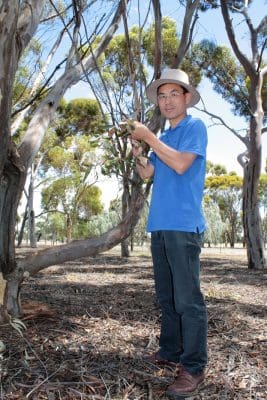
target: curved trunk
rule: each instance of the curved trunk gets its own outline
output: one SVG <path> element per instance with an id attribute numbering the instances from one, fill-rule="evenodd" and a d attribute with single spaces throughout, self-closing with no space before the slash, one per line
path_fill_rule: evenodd
<path id="1" fill-rule="evenodd" d="M 33 275 L 39 271 L 49 266 L 62 263 L 66 261 L 71 261 L 83 257 L 96 255 L 101 252 L 106 251 L 117 245 L 129 236 L 137 223 L 148 194 L 147 190 L 144 194 L 140 185 L 135 187 L 132 193 L 130 209 L 123 220 L 118 225 L 99 237 L 85 240 L 77 240 L 65 245 L 61 245 L 43 250 L 33 253 L 21 260 L 17 260 L 16 269 L 12 271 L 6 278 L 7 282 L 5 289 L 4 302 L 4 307 L 2 307 L 2 311 L 7 310 L 10 315 L 16 316 L 20 316 L 21 312 L 19 298 L 20 287 L 24 276 Z M 0 317 L 1 319 L 1 303 L 0 305 Z M 1 288 L 1 279 L 0 286 Z"/>

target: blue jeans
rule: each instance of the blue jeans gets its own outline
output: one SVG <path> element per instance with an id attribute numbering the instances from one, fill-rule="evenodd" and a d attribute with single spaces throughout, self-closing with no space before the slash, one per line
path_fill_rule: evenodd
<path id="1" fill-rule="evenodd" d="M 189 373 L 198 374 L 203 371 L 207 363 L 207 312 L 205 302 L 200 287 L 200 264 L 199 257 L 201 250 L 202 235 L 197 233 L 173 231 L 157 231 L 152 233 L 151 238 L 151 249 L 153 261 L 156 292 L 162 312 L 161 320 L 160 347 L 160 355 L 164 358 L 175 362 L 179 362 Z"/>

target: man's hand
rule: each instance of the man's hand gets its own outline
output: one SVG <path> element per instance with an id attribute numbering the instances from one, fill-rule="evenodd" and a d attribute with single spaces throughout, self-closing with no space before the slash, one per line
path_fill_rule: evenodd
<path id="1" fill-rule="evenodd" d="M 134 130 L 132 130 L 131 135 L 132 139 L 136 140 L 141 141 L 141 140 L 146 141 L 146 138 L 152 134 L 152 133 L 146 126 L 141 123 L 137 121 L 134 121 Z"/>

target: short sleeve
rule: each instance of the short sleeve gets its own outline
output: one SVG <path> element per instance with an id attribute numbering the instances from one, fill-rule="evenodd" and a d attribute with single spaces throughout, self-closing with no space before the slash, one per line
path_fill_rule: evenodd
<path id="1" fill-rule="evenodd" d="M 205 124 L 199 119 L 194 119 L 190 125 L 185 129 L 179 141 L 178 150 L 182 152 L 188 152 L 196 154 L 204 157 L 206 156 L 207 138 L 207 130 Z"/>

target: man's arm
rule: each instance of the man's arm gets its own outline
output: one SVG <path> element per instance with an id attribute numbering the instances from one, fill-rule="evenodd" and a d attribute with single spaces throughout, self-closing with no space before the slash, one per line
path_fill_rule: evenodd
<path id="1" fill-rule="evenodd" d="M 183 174 L 191 165 L 197 156 L 196 154 L 188 152 L 180 152 L 174 149 L 160 141 L 146 126 L 138 122 L 135 122 L 135 129 L 132 133 L 132 138 L 135 140 L 142 140 L 146 142 L 153 150 L 162 161 L 179 174 Z"/>

